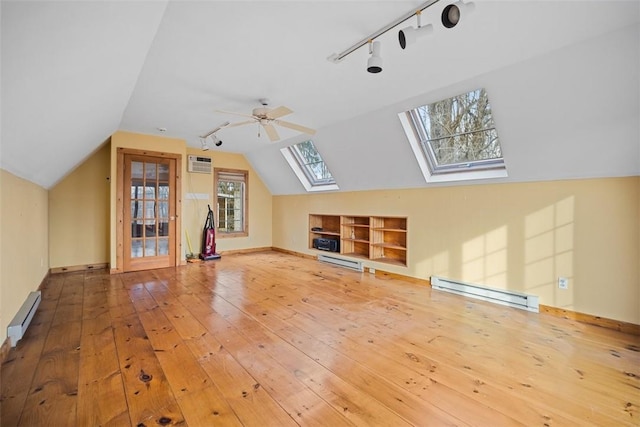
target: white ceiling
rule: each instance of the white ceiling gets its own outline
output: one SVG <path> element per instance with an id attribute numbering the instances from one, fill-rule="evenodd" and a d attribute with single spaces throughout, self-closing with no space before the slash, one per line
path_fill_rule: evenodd
<path id="1" fill-rule="evenodd" d="M 433 23 L 436 31 L 403 51 L 397 44 L 397 30 L 416 21 L 412 19 L 381 37 L 384 72 L 375 75 L 365 72 L 368 49 L 361 48 L 336 65 L 326 59 L 420 5 L 423 1 L 131 1 L 91 2 L 2 0 L 1 7 L 1 128 L 0 167 L 49 189 L 118 130 L 154 134 L 182 138 L 192 147 L 200 147 L 199 136 L 228 120 L 234 122 L 244 119 L 215 112 L 221 110 L 249 113 L 263 96 L 269 98 L 272 106 L 288 105 L 295 113 L 282 119 L 318 129 L 314 141 L 343 190 L 426 186 L 397 119 L 398 111 L 483 86 L 488 89 L 511 181 L 538 180 L 640 174 L 640 76 L 640 1 L 477 1 L 475 11 L 452 30 L 439 25 L 440 11 L 452 1 L 441 0 L 423 13 L 422 24 Z M 283 141 L 272 144 L 252 126 L 221 129 L 222 150 L 244 153 L 274 195 L 305 192 L 279 153 L 279 148 L 305 138 L 296 132 L 278 127 Z M 610 150 L 603 156 L 603 144 Z"/>

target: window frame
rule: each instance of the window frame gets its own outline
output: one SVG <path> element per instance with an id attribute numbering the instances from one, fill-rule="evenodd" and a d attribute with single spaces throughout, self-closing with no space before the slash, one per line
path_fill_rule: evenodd
<path id="1" fill-rule="evenodd" d="M 324 159 L 311 139 L 307 139 L 281 149 L 281 152 L 296 175 L 305 188 L 306 192 L 323 191 L 338 190 L 339 188 Z M 304 160 L 297 145 L 310 142 L 319 157 L 321 162 L 331 176 L 331 179 L 316 179 L 308 164 Z"/>
<path id="2" fill-rule="evenodd" d="M 438 165 L 435 154 L 434 149 L 427 138 L 425 130 L 417 110 L 431 104 L 423 104 L 398 114 L 402 126 L 424 177 L 427 182 L 447 182 L 508 177 L 501 143 L 500 147 L 502 158 L 475 160 L 444 165 Z M 488 129 L 475 130 L 464 134 L 483 132 L 489 130 L 495 130 L 495 126 Z M 475 89 L 450 98 L 453 98 L 483 89 Z M 459 135 L 449 135 L 443 138 L 451 138 Z"/>
<path id="3" fill-rule="evenodd" d="M 245 237 L 249 235 L 249 174 L 247 170 L 222 168 L 214 168 L 214 183 L 215 211 L 214 215 L 215 221 L 216 236 L 221 238 L 232 237 Z M 220 219 L 219 214 L 220 210 L 218 188 L 220 181 L 228 181 L 243 182 L 242 192 L 243 190 L 242 222 L 243 231 L 225 231 L 220 228 Z M 221 179 L 221 174 L 224 178 L 224 174 L 232 175 L 236 175 L 240 178 L 238 180 L 226 179 Z"/>

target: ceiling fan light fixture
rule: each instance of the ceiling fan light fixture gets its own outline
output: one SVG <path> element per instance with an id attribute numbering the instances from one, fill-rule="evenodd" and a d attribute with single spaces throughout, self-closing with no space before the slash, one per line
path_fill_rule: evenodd
<path id="1" fill-rule="evenodd" d="M 370 41 L 370 52 L 371 56 L 368 60 L 367 65 L 367 71 L 370 73 L 380 73 L 382 70 L 383 62 L 380 56 L 380 41 Z"/>

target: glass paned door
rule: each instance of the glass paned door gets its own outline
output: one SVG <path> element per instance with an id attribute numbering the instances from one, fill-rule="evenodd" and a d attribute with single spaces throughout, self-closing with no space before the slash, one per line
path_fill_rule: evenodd
<path id="1" fill-rule="evenodd" d="M 124 226 L 124 263 L 125 271 L 130 271 L 175 266 L 175 193 L 175 159 L 151 157 L 136 155 L 125 155 L 125 180 Z"/>

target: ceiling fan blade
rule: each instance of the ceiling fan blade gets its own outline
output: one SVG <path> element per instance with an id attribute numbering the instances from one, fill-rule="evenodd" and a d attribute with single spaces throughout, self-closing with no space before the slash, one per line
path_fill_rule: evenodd
<path id="1" fill-rule="evenodd" d="M 268 124 L 263 124 L 263 126 L 269 138 L 272 142 L 277 141 L 280 139 L 280 138 L 275 128 L 272 124 L 266 123 Z"/>
<path id="2" fill-rule="evenodd" d="M 316 130 L 300 125 L 294 123 L 283 121 L 278 120 L 274 120 L 274 123 L 278 124 L 278 125 L 292 129 L 304 133 L 312 135 L 316 134 Z"/>
<path id="3" fill-rule="evenodd" d="M 267 116 L 271 119 L 276 119 L 283 116 L 293 113 L 293 111 L 289 109 L 290 108 L 283 106 L 281 106 L 274 109 L 268 111 Z"/>
<path id="4" fill-rule="evenodd" d="M 244 125 L 249 124 L 255 123 L 255 120 L 246 120 L 248 121 L 244 121 L 230 124 L 226 126 L 227 128 L 230 127 L 235 127 Z"/>
<path id="5" fill-rule="evenodd" d="M 225 111 L 223 110 L 215 110 L 215 112 L 219 113 L 235 115 L 245 117 L 251 118 L 254 116 L 241 113 Z"/>

